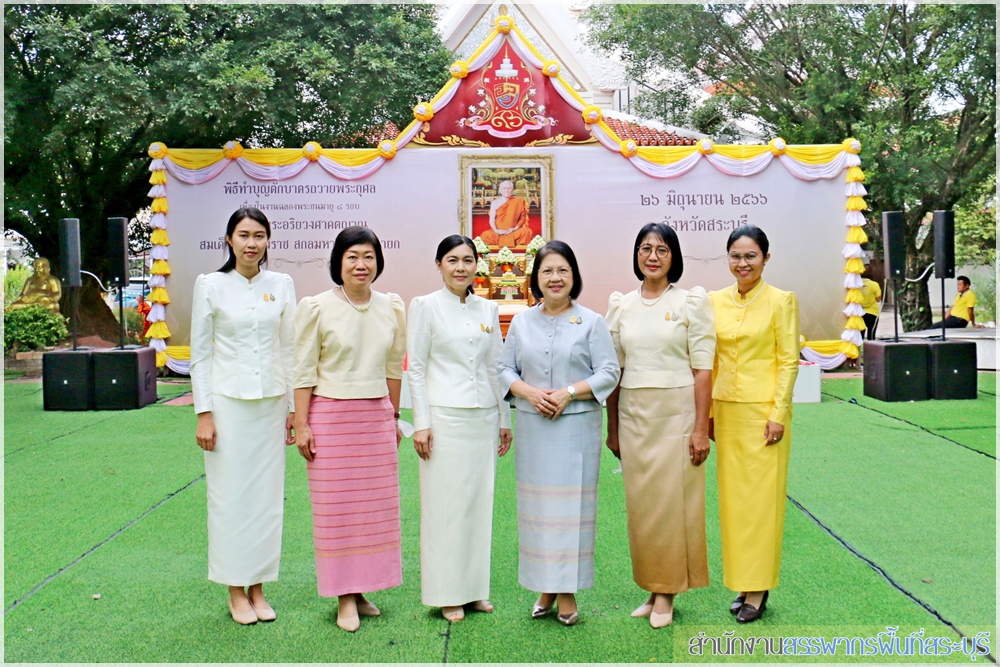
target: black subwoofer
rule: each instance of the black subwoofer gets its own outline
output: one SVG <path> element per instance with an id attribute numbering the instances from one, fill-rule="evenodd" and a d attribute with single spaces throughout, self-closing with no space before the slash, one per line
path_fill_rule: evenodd
<path id="1" fill-rule="evenodd" d="M 933 340 L 928 342 L 929 358 L 930 394 L 932 399 L 943 400 L 964 400 L 977 398 L 977 363 L 976 344 L 971 341 L 943 340 Z"/>
<path id="2" fill-rule="evenodd" d="M 94 410 L 121 410 L 141 408 L 157 401 L 155 351 L 149 347 L 136 347 L 138 348 L 115 349 L 96 351 L 92 354 Z"/>
<path id="3" fill-rule="evenodd" d="M 865 396 L 888 402 L 928 400 L 930 398 L 928 376 L 928 345 L 925 341 L 913 342 L 865 341 L 864 348 L 863 392 Z"/>
<path id="4" fill-rule="evenodd" d="M 91 349 L 79 349 L 77 350 L 63 350 L 44 353 L 42 359 L 43 393 L 43 409 L 49 411 L 83 411 L 93 409 Z"/>

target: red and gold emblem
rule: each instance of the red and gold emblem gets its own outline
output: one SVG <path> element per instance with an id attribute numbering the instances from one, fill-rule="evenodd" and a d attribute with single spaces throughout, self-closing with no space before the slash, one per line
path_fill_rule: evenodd
<path id="1" fill-rule="evenodd" d="M 469 115 L 460 122 L 473 130 L 484 131 L 497 138 L 510 138 L 522 136 L 529 130 L 537 130 L 547 126 L 555 126 L 556 120 L 545 115 L 545 105 L 536 103 L 533 99 L 538 93 L 534 78 L 538 73 L 515 55 L 512 61 L 510 47 L 505 47 L 492 61 L 478 71 L 479 77 L 477 92 L 480 102 L 468 106 Z"/>

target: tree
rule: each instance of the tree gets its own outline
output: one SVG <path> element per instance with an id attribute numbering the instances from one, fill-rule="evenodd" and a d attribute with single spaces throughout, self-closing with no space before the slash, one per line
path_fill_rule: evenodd
<path id="1" fill-rule="evenodd" d="M 71 5 L 5 5 L 4 10 L 5 62 L 5 222 L 58 268 L 58 219 L 79 217 L 85 269 L 105 275 L 106 218 L 116 216 L 132 217 L 148 203 L 148 144 L 160 140 L 170 147 L 216 147 L 231 139 L 248 147 L 299 147 L 310 141 L 337 147 L 374 146 L 389 122 L 402 127 L 412 120 L 412 106 L 420 99 L 427 99 L 447 81 L 451 56 L 435 32 L 435 8 L 421 4 L 239 5 L 215 4 Z M 93 281 L 87 281 L 82 296 L 91 333 L 118 336 L 110 310 L 103 308 Z"/>
<path id="2" fill-rule="evenodd" d="M 714 86 L 720 99 L 706 116 L 713 120 L 719 111 L 755 116 L 767 130 L 791 143 L 837 143 L 850 136 L 862 141 L 862 163 L 867 176 L 871 248 L 880 254 L 880 212 L 887 210 L 905 210 L 907 275 L 916 278 L 932 260 L 932 246 L 917 247 L 917 233 L 927 211 L 953 208 L 968 201 L 980 184 L 994 172 L 996 111 L 995 8 L 991 5 L 864 4 L 838 5 L 749 3 L 744 5 L 599 5 L 587 12 L 592 44 L 621 56 L 631 76 L 642 82 L 649 72 L 677 72 L 688 91 Z M 932 322 L 926 280 L 905 284 L 899 299 L 905 329 L 927 328 Z"/>

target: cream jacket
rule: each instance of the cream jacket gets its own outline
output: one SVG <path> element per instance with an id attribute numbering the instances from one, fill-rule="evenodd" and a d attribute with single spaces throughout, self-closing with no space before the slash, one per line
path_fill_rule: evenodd
<path id="1" fill-rule="evenodd" d="M 497 305 L 478 296 L 468 295 L 465 304 L 446 287 L 439 291 L 426 296 L 414 298 L 410 303 L 407 341 L 408 357 L 407 373 L 413 406 L 414 426 L 416 430 L 430 428 L 430 407 L 477 408 L 498 408 L 501 428 L 509 428 L 511 422 L 509 405 L 503 399 L 498 380 L 496 365 L 502 345 Z"/>
<path id="2" fill-rule="evenodd" d="M 216 272 L 197 276 L 194 290 L 190 338 L 191 349 L 190 370 L 195 413 L 212 412 L 214 394 L 240 399 L 256 399 L 287 395 L 289 410 L 294 410 L 292 386 L 292 361 L 294 316 L 296 300 L 292 278 L 286 274 L 261 270 L 250 282 L 234 270 L 226 273 Z"/>

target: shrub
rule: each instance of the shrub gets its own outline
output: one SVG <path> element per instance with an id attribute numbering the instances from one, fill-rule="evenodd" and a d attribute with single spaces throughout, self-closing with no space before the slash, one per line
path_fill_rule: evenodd
<path id="1" fill-rule="evenodd" d="M 55 345 L 67 337 L 68 333 L 65 319 L 60 315 L 52 312 L 40 306 L 29 306 L 24 308 L 4 313 L 4 346 L 6 351 L 24 350 L 29 351 Z"/>
<path id="2" fill-rule="evenodd" d="M 19 298 L 24 285 L 32 271 L 26 267 L 21 266 L 18 266 L 8 269 L 4 276 L 4 309 Z"/>

